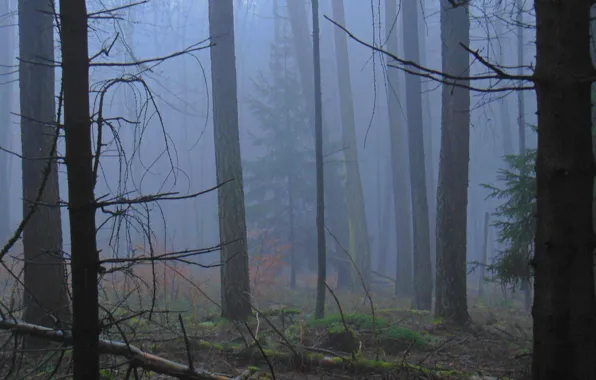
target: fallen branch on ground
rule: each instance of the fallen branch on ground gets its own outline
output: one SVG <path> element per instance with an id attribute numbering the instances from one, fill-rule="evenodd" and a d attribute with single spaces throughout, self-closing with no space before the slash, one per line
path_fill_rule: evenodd
<path id="1" fill-rule="evenodd" d="M 100 352 L 104 354 L 108 354 L 120 356 L 129 360 L 132 366 L 141 368 L 165 375 L 187 380 L 244 380 L 249 378 L 252 374 L 251 370 L 246 370 L 238 376 L 232 377 L 223 374 L 219 374 L 200 369 L 195 369 L 185 365 L 157 356 L 145 352 L 135 346 L 122 342 L 106 340 L 100 340 L 99 344 Z M 55 342 L 67 344 L 72 344 L 72 336 L 68 331 L 57 330 L 20 321 L 4 319 L 0 321 L 0 329 L 5 330 L 11 330 L 23 334 Z"/>

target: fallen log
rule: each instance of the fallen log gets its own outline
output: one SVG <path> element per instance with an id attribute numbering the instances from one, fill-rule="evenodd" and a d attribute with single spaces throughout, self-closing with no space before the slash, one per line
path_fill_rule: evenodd
<path id="1" fill-rule="evenodd" d="M 264 360 L 263 353 L 273 362 L 281 363 L 289 367 L 299 369 L 308 369 L 319 368 L 348 370 L 360 374 L 368 374 L 384 372 L 412 372 L 424 375 L 431 375 L 436 378 L 447 379 L 468 379 L 467 375 L 456 370 L 452 369 L 429 368 L 409 363 L 403 360 L 389 361 L 368 359 L 361 356 L 352 357 L 348 355 L 310 347 L 298 346 L 293 347 L 299 356 L 290 351 L 282 351 L 278 349 L 264 348 L 262 352 L 253 346 L 247 347 L 241 344 L 225 344 L 215 343 L 199 339 L 193 339 L 190 343 L 191 349 L 199 351 L 210 351 L 238 359 L 243 359 L 256 362 Z"/>
<path id="2" fill-rule="evenodd" d="M 129 360 L 132 366 L 139 367 L 160 374 L 187 380 L 247 380 L 255 371 L 255 369 L 250 369 L 243 372 L 238 376 L 231 376 L 210 372 L 202 369 L 198 369 L 163 358 L 143 351 L 137 347 L 123 342 L 107 340 L 100 340 L 99 345 L 101 354 L 109 354 L 123 357 Z M 64 344 L 72 344 L 72 336 L 70 332 L 62 330 L 57 330 L 16 320 L 1 319 L 0 322 L 0 329 L 5 330 L 9 330 L 34 337 Z"/>

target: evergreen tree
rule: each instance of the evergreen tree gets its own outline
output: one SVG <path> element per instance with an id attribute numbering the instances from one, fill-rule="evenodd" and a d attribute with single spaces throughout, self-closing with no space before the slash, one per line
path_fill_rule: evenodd
<path id="1" fill-rule="evenodd" d="M 287 32 L 279 36 L 271 46 L 269 69 L 269 74 L 260 73 L 253 83 L 254 93 L 248 100 L 249 107 L 260 123 L 260 132 L 251 134 L 253 146 L 261 150 L 262 154 L 254 159 L 244 163 L 245 177 L 247 219 L 251 230 L 264 230 L 268 233 L 259 234 L 256 241 L 251 241 L 253 247 L 263 247 L 268 245 L 265 239 L 289 246 L 290 258 L 292 265 L 292 285 L 295 285 L 295 271 L 299 257 L 309 259 L 309 264 L 314 267 L 315 238 L 314 219 L 315 189 L 314 142 L 307 108 L 304 103 L 290 39 Z"/>
<path id="2" fill-rule="evenodd" d="M 488 197 L 504 201 L 496 208 L 494 225 L 498 231 L 498 241 L 507 248 L 498 252 L 492 263 L 487 269 L 494 274 L 494 279 L 503 284 L 516 288 L 521 288 L 522 284 L 530 281 L 532 275 L 530 263 L 533 253 L 535 232 L 536 188 L 536 178 L 535 173 L 536 151 L 529 149 L 519 155 L 507 155 L 504 159 L 508 169 L 500 169 L 496 178 L 503 183 L 502 188 L 484 184 L 483 186 L 491 191 Z"/>

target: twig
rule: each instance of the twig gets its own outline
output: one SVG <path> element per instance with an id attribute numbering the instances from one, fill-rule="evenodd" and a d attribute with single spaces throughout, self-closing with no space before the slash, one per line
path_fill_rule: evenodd
<path id="1" fill-rule="evenodd" d="M 334 299 L 338 307 L 338 308 L 344 328 L 346 335 L 350 334 L 350 332 L 346 322 L 342 308 L 338 298 L 337 297 L 334 292 L 325 281 L 325 285 Z M 351 351 L 352 359 L 355 360 L 355 354 L 354 350 Z"/>
<path id="2" fill-rule="evenodd" d="M 341 244 L 336 236 L 326 227 L 327 232 L 329 233 L 338 245 L 348 257 L 352 263 L 359 276 L 364 291 L 369 301 L 372 315 L 373 328 L 373 332 L 375 344 L 375 350 L 376 360 L 379 360 L 380 353 L 379 350 L 379 341 L 377 331 L 377 327 L 375 310 L 373 301 L 363 276 L 360 270 L 355 262 L 345 247 Z"/>
<path id="3" fill-rule="evenodd" d="M 192 369 L 188 366 L 159 357 L 143 351 L 137 347 L 121 342 L 101 339 L 99 342 L 99 349 L 101 353 L 121 356 L 130 360 L 134 366 L 139 367 L 161 374 L 187 380 L 229 380 L 230 376 L 215 373 L 200 369 Z M 53 329 L 20 321 L 16 321 L 4 319 L 0 321 L 0 329 L 14 331 L 34 337 L 70 345 L 73 341 L 71 333 L 67 331 L 53 330 Z M 247 370 L 243 372 L 240 376 L 233 378 L 239 380 L 248 379 L 252 372 Z"/>
<path id="4" fill-rule="evenodd" d="M 183 318 L 179 312 L 178 317 L 179 321 L 183 335 L 187 352 L 188 364 L 190 371 L 194 371 L 193 365 L 192 354 L 191 352 L 189 339 L 183 322 Z"/>
<path id="5" fill-rule="evenodd" d="M 247 322 L 244 322 L 244 324 L 252 338 L 255 343 L 259 349 L 269 368 L 273 380 L 276 380 L 274 369 L 271 363 L 262 346 L 250 328 Z"/>

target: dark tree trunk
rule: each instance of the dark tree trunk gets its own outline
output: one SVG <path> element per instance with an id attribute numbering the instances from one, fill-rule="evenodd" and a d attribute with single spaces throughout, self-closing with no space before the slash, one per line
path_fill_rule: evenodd
<path id="1" fill-rule="evenodd" d="M 209 0 L 209 13 L 210 33 L 212 40 L 216 45 L 211 50 L 211 69 L 213 104 L 213 116 L 217 183 L 233 180 L 218 190 L 219 225 L 222 262 L 226 264 L 221 266 L 222 296 L 222 316 L 234 320 L 246 320 L 251 313 L 247 239 L 239 134 L 234 30 L 233 0 Z"/>
<path id="2" fill-rule="evenodd" d="M 10 198 L 9 194 L 10 188 L 10 168 L 11 156 L 3 151 L 0 155 L 0 194 L 4 194 L 0 198 L 0 242 L 4 242 L 9 237 L 10 208 L 9 206 Z M 0 66 L 3 72 L 7 72 L 14 63 L 13 40 L 12 26 L 13 18 L 9 16 L 9 0 L 1 0 L 0 5 L 0 15 L 3 15 L 0 24 L 0 42 L 2 46 L 0 53 Z M 10 136 L 11 136 L 10 129 L 12 98 L 11 93 L 12 93 L 13 85 L 10 80 L 12 76 L 4 75 L 4 80 L 0 88 L 0 146 L 6 149 L 11 149 Z"/>
<path id="3" fill-rule="evenodd" d="M 395 232 L 397 252 L 395 294 L 409 297 L 412 293 L 412 239 L 411 196 L 409 182 L 409 164 L 407 140 L 407 131 L 401 122 L 400 102 L 397 96 L 398 92 L 398 71 L 388 67 L 387 72 L 387 94 L 391 158 L 393 202 L 395 222 Z M 386 0 L 385 5 L 386 11 L 385 24 L 388 50 L 397 55 L 398 47 L 397 31 L 395 27 L 395 22 L 398 13 L 396 0 Z"/>
<path id="4" fill-rule="evenodd" d="M 316 195 L 317 199 L 316 212 L 318 263 L 317 292 L 316 301 L 315 318 L 323 318 L 325 309 L 326 279 L 326 262 L 325 221 L 324 175 L 323 166 L 323 144 L 322 111 L 321 85 L 320 50 L 319 37 L 320 33 L 319 28 L 319 4 L 318 0 L 312 0 L 312 6 L 313 28 L 313 55 L 314 77 L 314 99 L 315 121 L 315 144 L 316 178 Z"/>
<path id="5" fill-rule="evenodd" d="M 39 159 L 56 156 L 57 127 L 56 123 L 55 78 L 54 69 L 51 65 L 54 60 L 53 11 L 48 0 L 20 0 L 18 4 L 20 42 L 19 51 L 20 61 L 19 65 L 21 117 L 21 132 L 22 154 L 27 158 L 22 160 L 23 182 L 23 214 L 28 215 L 34 208 L 34 213 L 24 229 L 23 238 L 25 265 L 24 283 L 26 290 L 24 294 L 24 310 L 23 318 L 26 322 L 51 327 L 55 326 L 54 317 L 61 322 L 70 321 L 69 302 L 66 285 L 66 272 L 62 248 L 62 231 L 59 199 L 57 160 Z M 40 348 L 48 343 L 35 339 L 27 339 L 28 348 Z M 43 192 L 39 204 L 34 203 L 43 184 Z"/>
<path id="6" fill-rule="evenodd" d="M 591 138 L 591 80 L 596 74 L 590 58 L 590 0 L 577 0 L 567 2 L 535 2 L 537 27 L 536 44 L 537 51 L 535 76 L 538 112 L 538 145 L 536 165 L 537 197 L 537 227 L 535 240 L 534 277 L 535 298 L 533 308 L 534 334 L 532 373 L 535 380 L 573 379 L 596 380 L 596 305 L 594 287 L 594 234 L 592 226 L 592 205 L 594 172 Z"/>
<path id="7" fill-rule="evenodd" d="M 414 295 L 413 304 L 415 308 L 423 310 L 430 310 L 432 305 L 433 279 L 430 246 L 430 237 L 428 203 L 426 179 L 421 93 L 421 79 L 419 75 L 406 74 L 405 86 L 406 86 L 409 157 L 413 223 L 414 263 Z M 408 37 L 404 39 L 404 59 L 415 62 L 420 62 L 419 47 L 419 42 L 417 38 L 411 36 L 411 32 L 417 35 L 418 29 L 418 20 L 416 0 L 404 0 L 403 5 L 404 10 L 403 25 L 403 35 Z"/>
<path id="8" fill-rule="evenodd" d="M 89 108 L 89 71 L 86 0 L 63 0 L 60 5 L 61 37 L 64 98 L 64 122 L 68 184 L 73 300 L 73 378 L 78 379 L 99 379 L 99 341 L 100 327 L 98 317 L 98 279 L 99 261 L 96 238 L 94 186 L 95 179 L 92 171 L 91 128 Z"/>
<path id="9" fill-rule="evenodd" d="M 437 196 L 437 252 L 435 314 L 440 317 L 448 318 L 458 323 L 464 323 L 468 321 L 466 284 L 467 274 L 466 270 L 468 185 L 470 120 L 470 97 L 468 89 L 449 85 L 442 85 L 442 126 L 439 177 Z M 468 5 L 454 8 L 448 0 L 441 0 L 442 71 L 448 73 L 456 73 L 463 76 L 469 76 L 469 53 L 459 45 L 469 46 L 469 26 Z M 459 81 L 463 85 L 467 85 L 467 81 Z"/>

